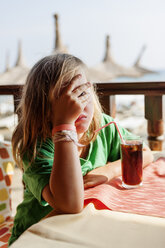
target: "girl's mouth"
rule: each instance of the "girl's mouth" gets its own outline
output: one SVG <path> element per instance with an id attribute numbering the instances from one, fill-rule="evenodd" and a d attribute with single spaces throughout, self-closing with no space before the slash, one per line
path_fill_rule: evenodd
<path id="1" fill-rule="evenodd" d="M 87 118 L 85 115 L 81 114 L 77 119 L 75 122 L 76 123 Z"/>

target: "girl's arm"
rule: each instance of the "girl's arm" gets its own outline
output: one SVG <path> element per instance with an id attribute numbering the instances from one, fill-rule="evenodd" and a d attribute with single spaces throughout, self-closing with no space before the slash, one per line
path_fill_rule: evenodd
<path id="1" fill-rule="evenodd" d="M 42 196 L 46 202 L 60 213 L 75 213 L 79 212 L 83 209 L 84 197 L 84 188 L 80 162 L 79 157 L 77 146 L 71 141 L 63 141 L 55 143 L 55 148 L 54 161 L 49 183 L 50 184 L 46 185 L 42 192 Z M 80 97 L 79 96 L 90 87 L 89 83 L 84 83 L 77 87 L 76 86 L 76 82 L 80 80 L 80 76 L 78 74 L 71 82 L 63 91 L 61 95 L 58 99 L 54 99 L 52 105 L 52 119 L 53 127 L 63 124 L 69 124 L 74 125 L 75 121 L 78 117 L 88 102 L 89 95 L 87 92 L 84 96 Z"/>
<path id="2" fill-rule="evenodd" d="M 85 189 L 91 187 L 93 187 L 100 184 L 105 183 L 116 177 L 121 176 L 121 160 L 119 160 L 112 162 L 108 162 L 105 166 L 101 167 L 99 167 L 91 171 L 86 175 L 84 177 L 84 187 Z M 144 149 L 143 147 L 143 167 L 147 166 L 149 164 L 153 161 L 153 156 L 151 151 L 147 145 Z"/>
<path id="3" fill-rule="evenodd" d="M 53 166 L 50 178 L 49 184 L 43 189 L 42 194 L 43 198 L 55 209 L 62 213 L 75 213 L 80 212 L 83 208 L 83 204 L 84 190 L 83 181 L 80 163 L 77 147 L 73 142 L 59 142 L 55 144 L 55 148 L 56 152 L 55 153 Z"/>

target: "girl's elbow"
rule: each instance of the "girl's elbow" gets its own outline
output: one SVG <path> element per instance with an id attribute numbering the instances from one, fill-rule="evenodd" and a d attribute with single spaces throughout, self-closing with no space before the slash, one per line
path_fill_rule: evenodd
<path id="1" fill-rule="evenodd" d="M 82 212 L 84 206 L 84 202 L 83 198 L 79 198 L 77 199 L 67 199 L 60 201 L 55 200 L 56 206 L 60 211 L 61 213 L 66 214 L 76 214 Z"/>
<path id="2" fill-rule="evenodd" d="M 55 210 L 53 211 L 57 210 L 57 213 L 66 214 L 71 214 L 78 213 L 82 212 L 84 204 L 84 197 L 83 193 L 74 197 L 73 198 L 73 194 L 68 194 L 64 196 L 61 197 L 61 194 L 58 194 L 56 191 L 54 195 L 52 191 L 51 193 L 49 186 L 47 185 L 43 190 L 42 195 L 43 199 L 48 202 L 50 206 Z"/>
<path id="3" fill-rule="evenodd" d="M 76 206 L 70 209 L 69 210 L 69 214 L 77 214 L 82 212 L 83 208 L 83 206 Z"/>
<path id="4" fill-rule="evenodd" d="M 63 210 L 65 213 L 72 214 L 76 214 L 82 212 L 84 204 L 84 202 L 80 200 L 75 202 L 70 202 L 66 203 L 64 207 L 63 206 Z"/>

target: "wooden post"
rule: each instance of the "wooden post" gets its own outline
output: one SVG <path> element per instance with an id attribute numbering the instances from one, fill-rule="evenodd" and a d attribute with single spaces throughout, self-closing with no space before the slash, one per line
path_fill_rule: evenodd
<path id="1" fill-rule="evenodd" d="M 105 113 L 113 117 L 114 119 L 116 115 L 116 106 L 115 95 L 104 95 L 104 96 L 100 94 L 99 99 L 103 109 L 104 113 Z"/>
<path id="2" fill-rule="evenodd" d="M 152 150 L 163 150 L 163 145 L 164 135 L 163 137 L 164 132 L 163 113 L 163 96 L 161 95 L 159 96 L 145 96 L 145 118 L 147 119 L 148 123 L 148 138 L 149 146 L 151 149 Z"/>

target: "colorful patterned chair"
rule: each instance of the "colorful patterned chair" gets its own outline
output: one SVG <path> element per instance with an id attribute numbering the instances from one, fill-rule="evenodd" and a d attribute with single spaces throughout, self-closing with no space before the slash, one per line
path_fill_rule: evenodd
<path id="1" fill-rule="evenodd" d="M 13 219 L 11 213 L 11 188 L 12 178 L 14 171 L 14 162 L 12 156 L 11 145 L 8 143 L 4 142 L 0 142 L 0 248 L 4 248 L 8 247 L 7 243 L 9 238 L 11 234 L 11 229 L 13 225 Z"/>

